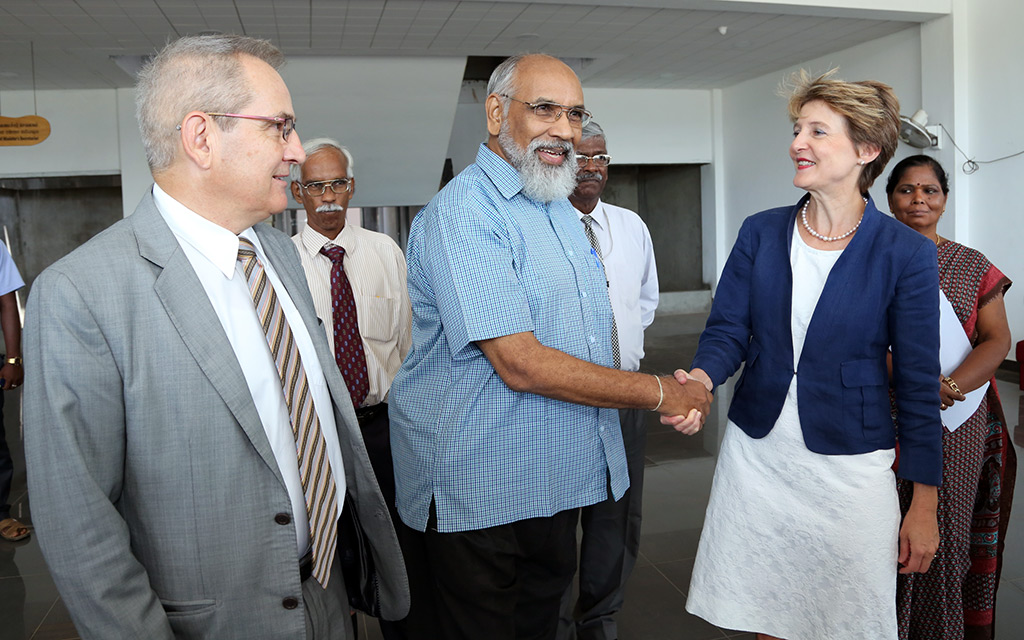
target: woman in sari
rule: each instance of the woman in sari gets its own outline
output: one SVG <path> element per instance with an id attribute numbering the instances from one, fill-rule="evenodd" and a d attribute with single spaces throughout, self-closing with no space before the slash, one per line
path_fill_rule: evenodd
<path id="1" fill-rule="evenodd" d="M 950 302 L 973 348 L 969 354 L 941 383 L 942 410 L 965 400 L 965 394 L 991 382 L 976 411 L 964 423 L 943 428 L 943 478 L 939 493 L 938 517 L 941 543 L 928 573 L 899 575 L 897 601 L 900 640 L 954 640 L 993 637 L 994 604 L 1016 467 L 1016 460 L 993 376 L 1009 350 L 1011 338 L 1002 297 L 1012 282 L 977 251 L 937 235 L 937 224 L 944 211 L 949 190 L 947 176 L 941 165 L 931 157 L 920 155 L 906 158 L 895 166 L 886 185 L 890 209 L 897 219 L 933 241 L 937 246 L 940 288 Z M 901 481 L 900 494 L 904 512 L 913 494 L 913 486 Z"/>

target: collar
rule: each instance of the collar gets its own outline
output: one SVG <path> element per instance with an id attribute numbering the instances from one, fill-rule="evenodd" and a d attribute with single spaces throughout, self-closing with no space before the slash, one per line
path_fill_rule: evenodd
<path id="1" fill-rule="evenodd" d="M 522 191 L 523 185 L 519 172 L 504 159 L 492 151 L 485 143 L 481 143 L 474 163 L 485 173 L 502 195 L 508 200 Z"/>
<path id="2" fill-rule="evenodd" d="M 300 239 L 304 248 L 311 254 L 318 254 L 321 248 L 328 244 L 338 246 L 344 249 L 346 256 L 350 256 L 357 246 L 354 240 L 355 231 L 350 230 L 351 224 L 346 224 L 336 237 L 332 240 L 315 230 L 307 224 L 301 233 Z"/>
<path id="3" fill-rule="evenodd" d="M 251 226 L 237 236 L 231 231 L 212 222 L 191 210 L 161 189 L 157 183 L 153 185 L 153 197 L 158 209 L 173 233 L 179 240 L 187 243 L 206 258 L 229 279 L 233 278 L 238 254 L 239 236 L 249 239 L 256 246 L 258 255 L 263 259 L 263 250 Z"/>
<path id="4" fill-rule="evenodd" d="M 599 228 L 606 229 L 608 228 L 608 221 L 606 212 L 604 208 L 602 200 L 598 199 L 597 203 L 592 211 L 589 215 L 593 218 L 595 223 Z M 584 215 L 588 215 L 573 207 L 573 210 L 581 221 Z"/>

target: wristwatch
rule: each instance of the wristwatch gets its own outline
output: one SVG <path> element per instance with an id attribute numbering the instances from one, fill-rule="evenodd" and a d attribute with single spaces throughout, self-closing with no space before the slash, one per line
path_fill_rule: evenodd
<path id="1" fill-rule="evenodd" d="M 23 361 L 22 357 L 18 356 L 18 357 L 7 358 L 5 362 L 12 365 L 19 366 L 23 366 Z"/>

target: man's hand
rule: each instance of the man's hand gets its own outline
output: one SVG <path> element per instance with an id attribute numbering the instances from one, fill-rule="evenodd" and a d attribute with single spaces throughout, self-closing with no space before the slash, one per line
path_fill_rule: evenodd
<path id="1" fill-rule="evenodd" d="M 698 432 L 705 422 L 713 397 L 710 391 L 711 381 L 703 371 L 695 368 L 694 372 L 700 372 L 705 380 L 706 384 L 686 384 L 689 379 L 704 381 L 681 370 L 675 371 L 674 380 L 679 384 L 673 384 L 673 378 L 662 378 L 665 390 L 665 399 L 659 411 L 662 415 L 661 422 L 687 435 L 692 435 Z"/>
<path id="2" fill-rule="evenodd" d="M 24 377 L 24 371 L 22 366 L 6 363 L 0 369 L 0 379 L 3 383 L 1 388 L 6 391 L 21 385 Z"/>

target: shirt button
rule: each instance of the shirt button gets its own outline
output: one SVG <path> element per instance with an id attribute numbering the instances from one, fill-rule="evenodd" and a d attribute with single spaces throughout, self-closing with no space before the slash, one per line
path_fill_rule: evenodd
<path id="1" fill-rule="evenodd" d="M 568 253 L 569 256 L 572 257 L 574 256 L 574 252 L 571 250 L 569 250 Z"/>
<path id="2" fill-rule="evenodd" d="M 586 296 L 587 298 L 587 292 L 585 291 L 581 291 L 581 296 L 585 298 Z"/>
<path id="3" fill-rule="evenodd" d="M 291 518 L 289 514 L 285 513 L 277 513 L 274 519 L 277 524 L 282 525 L 287 525 L 291 523 Z"/>
<path id="4" fill-rule="evenodd" d="M 604 426 L 600 426 L 602 427 L 599 427 L 599 432 L 602 433 L 605 431 L 605 427 Z"/>
<path id="5" fill-rule="evenodd" d="M 293 610 L 297 608 L 299 604 L 298 599 L 294 597 L 287 597 L 283 599 L 282 603 L 282 607 L 288 610 Z"/>
<path id="6" fill-rule="evenodd" d="M 589 339 L 590 343 L 592 344 L 596 342 L 596 338 L 593 336 L 592 335 Z"/>

